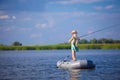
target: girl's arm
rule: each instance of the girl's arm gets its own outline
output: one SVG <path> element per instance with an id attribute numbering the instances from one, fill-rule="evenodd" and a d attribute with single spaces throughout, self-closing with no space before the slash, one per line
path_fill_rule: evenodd
<path id="1" fill-rule="evenodd" d="M 75 42 L 76 46 L 78 46 L 79 38 L 77 36 L 76 40 L 76 44 Z"/>
<path id="2" fill-rule="evenodd" d="M 69 42 L 70 44 L 73 39 L 73 36 L 69 39 Z"/>

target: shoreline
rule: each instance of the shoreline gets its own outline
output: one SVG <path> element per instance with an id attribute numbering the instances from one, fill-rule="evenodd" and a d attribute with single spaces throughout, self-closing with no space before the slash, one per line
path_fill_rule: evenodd
<path id="1" fill-rule="evenodd" d="M 69 49 L 71 48 L 70 44 L 55 44 L 53 45 L 44 45 L 30 46 L 0 46 L 0 50 L 56 50 Z M 79 49 L 120 49 L 120 44 L 80 44 L 78 45 Z"/>

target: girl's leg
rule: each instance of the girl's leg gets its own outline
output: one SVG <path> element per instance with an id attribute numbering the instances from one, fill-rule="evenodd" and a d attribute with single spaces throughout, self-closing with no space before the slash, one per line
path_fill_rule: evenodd
<path id="1" fill-rule="evenodd" d="M 72 60 L 74 60 L 75 62 L 76 58 L 76 53 L 73 49 L 72 52 Z"/>

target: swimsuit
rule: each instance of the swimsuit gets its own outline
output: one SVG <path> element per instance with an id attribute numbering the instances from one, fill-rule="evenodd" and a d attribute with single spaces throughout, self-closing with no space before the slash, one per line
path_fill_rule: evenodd
<path id="1" fill-rule="evenodd" d="M 75 45 L 76 41 L 74 38 L 71 42 L 71 50 L 73 50 L 77 52 L 79 51 L 78 47 Z"/>

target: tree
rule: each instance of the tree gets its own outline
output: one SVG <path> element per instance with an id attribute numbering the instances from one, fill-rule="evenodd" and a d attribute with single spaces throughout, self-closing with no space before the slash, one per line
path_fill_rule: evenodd
<path id="1" fill-rule="evenodd" d="M 114 40 L 113 43 L 120 43 L 120 40 Z"/>
<path id="2" fill-rule="evenodd" d="M 97 39 L 93 38 L 94 39 L 91 39 L 89 43 L 93 44 L 97 43 Z"/>
<path id="3" fill-rule="evenodd" d="M 85 44 L 89 42 L 85 39 L 82 39 L 78 42 L 81 44 Z"/>
<path id="4" fill-rule="evenodd" d="M 0 44 L 0 46 L 4 46 L 4 44 Z"/>
<path id="5" fill-rule="evenodd" d="M 102 38 L 98 40 L 98 43 L 106 43 L 107 41 L 107 39 L 106 38 Z"/>
<path id="6" fill-rule="evenodd" d="M 114 43 L 114 40 L 112 39 L 107 39 L 107 42 L 105 43 Z"/>
<path id="7" fill-rule="evenodd" d="M 17 41 L 15 41 L 15 43 L 14 41 L 12 45 L 15 46 L 22 46 L 22 43 L 21 43 Z"/>

